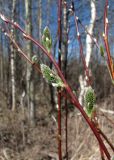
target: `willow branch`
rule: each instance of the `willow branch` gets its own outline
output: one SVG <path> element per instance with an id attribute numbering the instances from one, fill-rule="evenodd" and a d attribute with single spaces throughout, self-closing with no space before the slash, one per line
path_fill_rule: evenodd
<path id="1" fill-rule="evenodd" d="M 25 31 L 23 31 L 19 25 L 16 24 L 18 23 L 13 23 L 13 22 L 8 20 L 3 16 L 3 17 L 0 16 L 4 22 L 5 21 L 7 20 L 7 22 L 8 23 L 12 24 L 15 28 L 16 26 L 16 29 L 22 30 L 23 34 L 23 36 L 29 40 L 30 40 L 35 44 L 42 50 L 45 55 L 47 55 L 47 56 L 54 65 L 58 73 L 58 74 L 62 80 L 65 86 L 65 88 L 68 94 L 73 102 L 75 106 L 81 113 L 84 118 L 93 132 L 95 136 L 100 144 L 104 152 L 108 159 L 109 160 L 110 160 L 111 157 L 107 149 L 100 136 L 99 135 L 99 134 L 97 130 L 94 126 L 92 122 L 91 122 L 89 118 L 83 109 L 83 108 L 80 104 L 77 98 L 72 91 L 70 87 L 64 77 L 58 65 L 54 59 L 52 55 L 53 54 L 48 53 L 46 49 L 37 41 L 29 35 L 27 35 Z"/>

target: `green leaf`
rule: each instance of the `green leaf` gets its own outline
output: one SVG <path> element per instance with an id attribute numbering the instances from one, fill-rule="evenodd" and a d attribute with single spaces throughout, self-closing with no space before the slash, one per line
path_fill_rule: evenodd
<path id="1" fill-rule="evenodd" d="M 47 65 L 43 64 L 41 64 L 40 67 L 41 67 L 41 71 L 43 75 L 43 76 L 49 84 L 50 84 L 54 87 L 60 87 L 64 88 L 65 86 L 63 82 L 59 76 L 57 75 L 58 74 L 53 71 L 55 70 L 51 70 Z"/>
<path id="2" fill-rule="evenodd" d="M 94 91 L 90 86 L 87 91 L 84 99 L 85 105 L 85 110 L 87 114 L 90 118 L 92 117 L 92 113 L 93 113 L 95 109 L 94 106 L 96 99 L 96 97 Z"/>
<path id="3" fill-rule="evenodd" d="M 104 49 L 102 45 L 100 47 L 100 53 L 103 58 L 104 56 Z"/>
<path id="4" fill-rule="evenodd" d="M 52 39 L 50 31 L 48 27 L 46 26 L 44 29 L 42 37 L 42 43 L 45 48 L 46 48 L 48 52 L 50 52 L 52 47 Z"/>

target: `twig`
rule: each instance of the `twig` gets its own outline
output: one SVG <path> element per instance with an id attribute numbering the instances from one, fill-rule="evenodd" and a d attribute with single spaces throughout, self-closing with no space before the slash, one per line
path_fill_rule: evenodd
<path id="1" fill-rule="evenodd" d="M 16 49 L 17 49 L 18 53 L 26 59 L 38 72 L 38 73 L 42 74 L 40 68 L 39 70 L 39 66 L 35 63 L 31 61 L 33 60 L 30 60 L 28 56 L 27 56 L 25 52 L 22 51 L 22 50 L 16 42 L 12 37 L 10 33 L 7 33 L 0 25 L 0 30 L 1 28 L 3 33 L 4 31 L 4 33 L 11 41 Z"/>
<path id="2" fill-rule="evenodd" d="M 106 51 L 107 55 L 107 59 L 108 57 L 107 62 L 107 63 L 109 71 L 110 75 L 111 73 L 112 82 L 114 79 L 114 73 L 113 62 L 111 57 L 110 46 L 109 48 L 108 34 L 108 22 L 109 24 L 108 20 L 108 16 L 107 18 L 108 12 L 108 0 L 106 0 L 104 14 L 104 29 L 103 38 Z"/>
<path id="3" fill-rule="evenodd" d="M 101 108 L 99 108 L 100 111 L 104 113 L 108 113 L 109 114 L 114 115 L 114 111 Z"/>
<path id="4" fill-rule="evenodd" d="M 114 125 L 114 121 L 112 121 L 108 116 L 107 118 L 107 114 L 106 116 L 102 111 L 101 116 L 104 116 L 110 123 Z"/>

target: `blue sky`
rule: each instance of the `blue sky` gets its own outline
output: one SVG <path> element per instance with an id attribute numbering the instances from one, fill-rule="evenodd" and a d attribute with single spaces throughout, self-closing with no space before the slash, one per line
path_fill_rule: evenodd
<path id="1" fill-rule="evenodd" d="M 76 12 L 77 15 L 80 19 L 84 25 L 88 25 L 90 20 L 90 7 L 89 0 L 74 0 L 75 4 Z M 57 31 L 57 0 L 52 0 L 51 3 L 52 1 L 50 8 L 50 23 L 49 27 L 51 30 L 52 36 L 54 41 Z M 74 18 L 72 17 L 71 16 L 70 21 L 72 27 L 70 31 L 69 38 L 71 42 L 69 45 L 69 52 L 71 52 L 72 46 L 73 46 L 74 53 L 73 54 L 77 57 L 79 54 L 79 48 L 78 43 L 76 39 L 76 32 L 74 22 Z M 114 2 L 113 0 L 109 0 L 109 22 L 110 26 L 109 29 L 110 33 L 109 36 L 111 40 L 110 39 L 112 53 L 113 55 L 114 49 L 113 45 L 114 29 L 114 24 L 113 26 L 114 20 Z M 96 24 L 96 31 L 98 28 L 101 33 L 103 30 L 103 24 L 102 26 L 104 3 L 106 1 L 102 0 L 99 0 L 101 1 L 96 0 L 97 15 L 97 19 L 99 19 L 101 16 L 101 22 L 97 21 Z M 33 35 L 37 40 L 38 38 L 38 24 L 37 20 L 38 12 L 38 1 L 34 0 L 33 1 L 33 6 L 32 4 L 33 12 Z M 25 20 L 25 12 L 23 0 L 19 0 L 19 3 L 16 5 L 21 6 L 16 8 L 20 9 L 20 19 L 18 16 L 17 21 L 21 26 L 25 27 L 24 26 Z M 42 27 L 42 31 L 47 24 L 47 0 L 43 0 L 42 3 L 42 23 L 43 21 Z M 0 9 L 0 11 L 9 17 L 11 14 L 11 5 L 8 4 L 7 1 L 8 0 L 4 0 Z M 83 35 L 84 39 L 83 38 L 83 43 L 85 43 L 85 41 L 86 35 Z M 75 50 L 77 51 L 75 54 Z M 16 11 L 19 12 L 19 10 Z M 68 53 L 70 54 L 72 53 Z"/>

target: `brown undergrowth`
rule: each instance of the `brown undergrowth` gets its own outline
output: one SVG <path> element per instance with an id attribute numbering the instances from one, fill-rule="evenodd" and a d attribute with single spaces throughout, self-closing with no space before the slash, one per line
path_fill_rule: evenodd
<path id="1" fill-rule="evenodd" d="M 57 160 L 57 139 L 62 137 L 57 136 L 57 121 L 56 123 L 57 116 L 57 112 L 51 113 L 50 108 L 47 104 L 41 104 L 43 105 L 38 105 L 36 113 L 36 127 L 29 127 L 27 112 L 25 107 L 24 115 L 20 106 L 15 114 L 10 110 L 6 109 L 6 107 L 1 106 L 0 117 L 0 160 L 53 160 Z M 78 112 L 77 110 L 73 111 L 69 111 L 68 126 L 68 144 L 69 160 L 100 160 L 100 155 L 97 142 L 84 120 Z M 114 122 L 113 114 L 106 113 L 104 114 L 99 110 L 102 106 L 103 109 L 107 108 L 114 110 L 113 104 L 109 103 L 113 97 L 112 95 L 103 102 L 98 104 L 97 107 L 100 124 L 101 129 L 103 130 L 112 142 L 114 142 L 114 133 L 111 131 L 114 127 L 113 120 Z M 62 145 L 63 153 L 63 159 L 65 159 L 65 150 L 64 137 L 65 139 L 64 130 L 65 132 L 64 124 L 65 120 L 64 111 L 62 113 L 62 129 L 63 135 L 62 139 L 63 141 Z M 111 120 L 107 120 L 107 116 L 109 119 Z"/>

